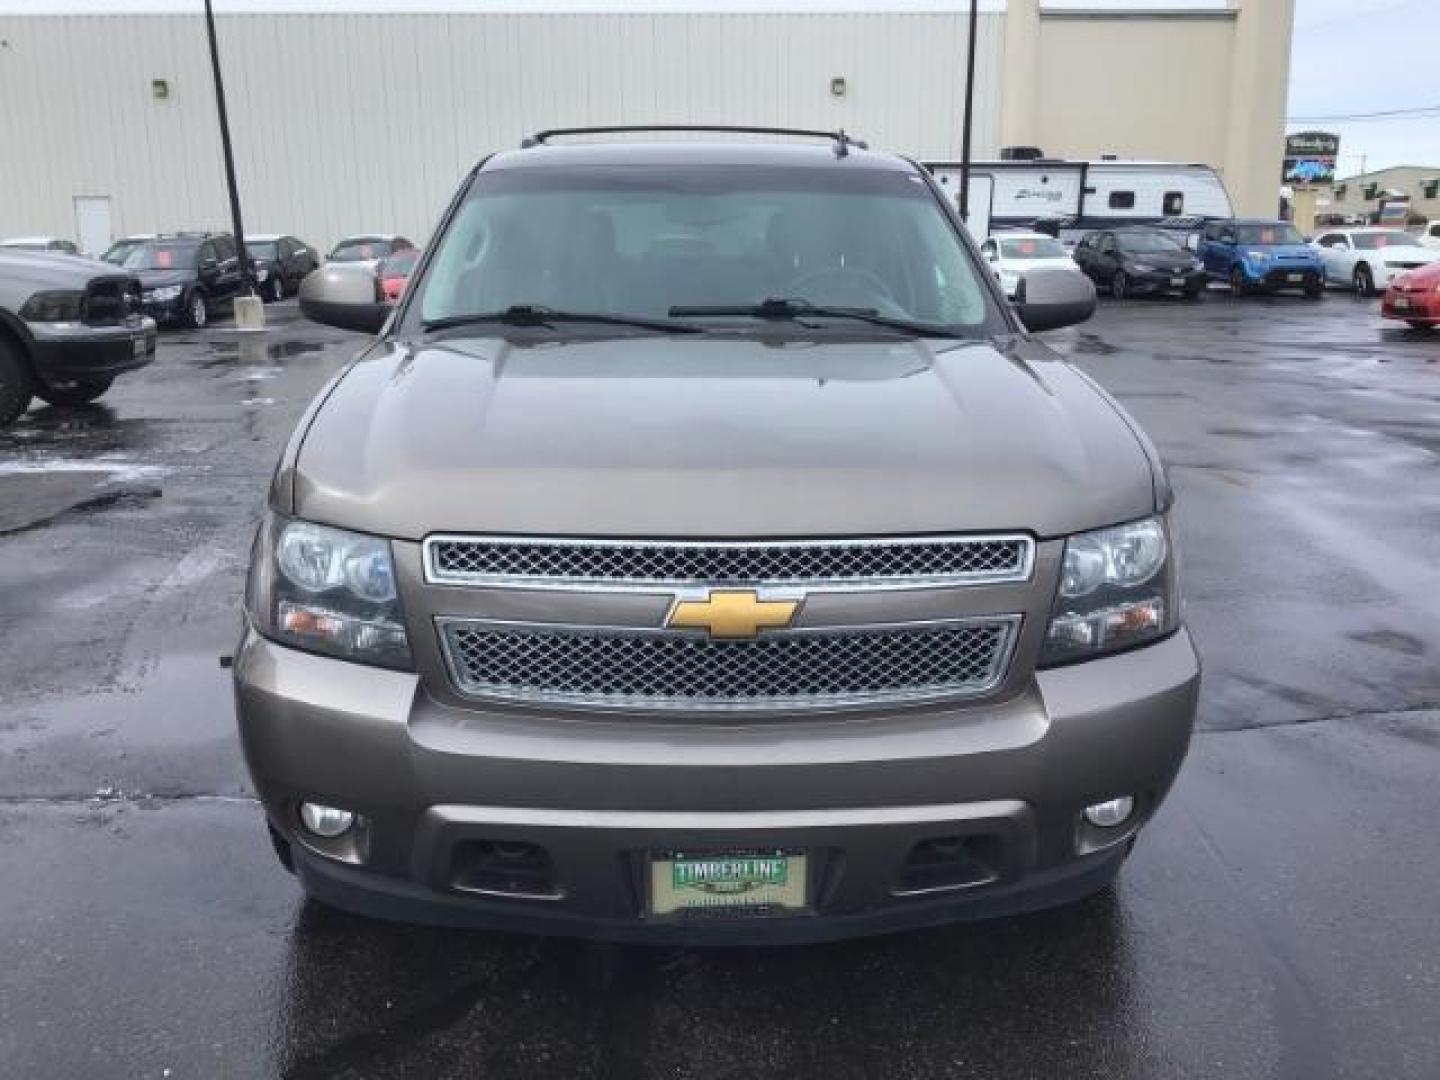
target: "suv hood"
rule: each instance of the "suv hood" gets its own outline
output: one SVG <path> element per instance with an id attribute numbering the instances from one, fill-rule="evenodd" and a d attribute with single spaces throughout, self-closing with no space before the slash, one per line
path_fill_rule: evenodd
<path id="1" fill-rule="evenodd" d="M 1248 244 L 1241 244 L 1238 248 L 1242 251 L 1252 251 L 1263 252 L 1272 257 L 1295 258 L 1317 261 L 1319 257 L 1317 251 L 1306 244 L 1280 244 L 1276 245 Z"/>
<path id="2" fill-rule="evenodd" d="M 277 476 L 275 507 L 313 521 L 414 541 L 438 530 L 555 535 L 727 538 L 915 534 L 954 531 L 1025 530 L 1049 537 L 1140 517 L 1155 510 L 1156 484 L 1148 450 L 1116 404 L 1048 349 L 1022 339 L 1000 349 L 990 343 L 942 341 L 763 341 L 747 338 L 625 337 L 521 347 L 496 338 L 452 340 L 421 346 L 381 342 L 336 382 Z"/>

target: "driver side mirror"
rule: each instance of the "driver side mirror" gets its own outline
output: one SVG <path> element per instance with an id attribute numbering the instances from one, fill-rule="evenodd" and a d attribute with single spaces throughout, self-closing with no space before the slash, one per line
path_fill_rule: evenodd
<path id="1" fill-rule="evenodd" d="M 1039 267 L 1023 274 L 1017 285 L 1015 302 L 1016 310 L 1027 329 L 1034 334 L 1084 322 L 1093 315 L 1097 304 L 1096 290 L 1090 279 L 1077 271 L 1058 267 Z"/>
<path id="2" fill-rule="evenodd" d="M 375 334 L 381 330 L 390 314 L 391 308 L 379 300 L 377 278 L 366 268 L 332 263 L 313 271 L 302 280 L 299 292 L 299 306 L 302 314 L 312 321 L 337 328 Z"/>
<path id="3" fill-rule="evenodd" d="M 1198 252 L 1200 244 L 1200 238 L 1198 234 L 1191 234 L 1186 237 L 1185 247 L 1192 252 Z"/>
<path id="4" fill-rule="evenodd" d="M 217 259 L 211 257 L 200 260 L 198 270 L 203 274 L 216 272 L 219 266 Z"/>

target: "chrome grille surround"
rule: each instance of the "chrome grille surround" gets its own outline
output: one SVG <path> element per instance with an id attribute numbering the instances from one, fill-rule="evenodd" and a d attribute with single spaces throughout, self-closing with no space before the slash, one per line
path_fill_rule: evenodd
<path id="1" fill-rule="evenodd" d="M 463 695 L 491 700 L 605 709 L 682 710 L 812 709 L 972 697 L 991 692 L 1004 680 L 1019 633 L 1020 615 L 989 615 L 927 622 L 769 631 L 747 641 L 713 640 L 703 634 L 639 628 L 593 627 L 442 617 L 437 620 L 442 649 L 453 682 Z"/>
<path id="2" fill-rule="evenodd" d="M 1023 534 L 784 541 L 659 541 L 452 535 L 433 535 L 424 541 L 424 570 L 429 584 L 495 587 L 641 589 L 752 584 L 846 589 L 1012 583 L 1030 579 L 1036 549 L 1032 538 Z"/>

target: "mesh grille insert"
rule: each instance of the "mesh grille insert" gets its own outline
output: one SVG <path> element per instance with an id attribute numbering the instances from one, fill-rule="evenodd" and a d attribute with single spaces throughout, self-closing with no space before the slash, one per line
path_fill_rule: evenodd
<path id="1" fill-rule="evenodd" d="M 1025 536 L 943 538 L 932 540 L 856 540 L 819 543 L 768 543 L 561 542 L 541 540 L 441 536 L 432 538 L 426 544 L 427 572 L 433 581 L 459 583 L 510 580 L 562 583 L 676 584 L 764 582 L 781 583 L 921 581 L 1015 581 L 1028 577 L 1032 542 Z"/>
<path id="2" fill-rule="evenodd" d="M 442 621 L 441 630 L 453 678 L 462 692 L 484 696 L 597 705 L 626 705 L 685 708 L 812 705 L 983 693 L 996 687 L 1005 673 L 1018 620 L 1010 616 L 977 620 L 819 632 L 791 632 L 763 635 L 752 641 L 715 641 L 691 635 L 523 626 L 460 620 Z"/>

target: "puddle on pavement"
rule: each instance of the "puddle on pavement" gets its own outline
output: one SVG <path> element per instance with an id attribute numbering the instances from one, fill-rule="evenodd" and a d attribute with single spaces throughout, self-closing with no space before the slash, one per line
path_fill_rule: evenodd
<path id="1" fill-rule="evenodd" d="M 0 462 L 0 535 L 17 532 L 43 525 L 66 513 L 143 504 L 162 495 L 159 480 L 165 470 L 154 466 L 137 465 L 120 461 L 76 461 L 40 458 L 31 460 Z"/>
<path id="2" fill-rule="evenodd" d="M 207 368 L 231 365 L 236 361 L 253 366 L 265 366 L 302 356 L 323 351 L 326 347 L 324 343 L 300 340 L 269 341 L 262 336 L 242 337 L 235 340 L 205 342 L 205 346 L 209 355 L 202 359 L 202 366 Z"/>

